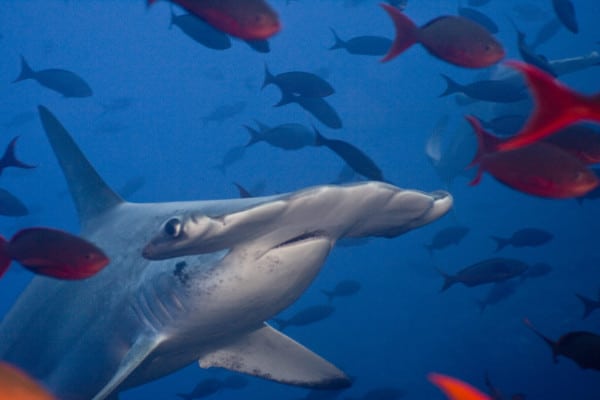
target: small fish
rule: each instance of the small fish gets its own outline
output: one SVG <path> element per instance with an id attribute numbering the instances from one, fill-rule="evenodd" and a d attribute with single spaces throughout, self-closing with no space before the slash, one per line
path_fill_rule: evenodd
<path id="1" fill-rule="evenodd" d="M 491 398 L 468 384 L 455 378 L 437 373 L 430 373 L 427 378 L 447 396 L 449 400 L 492 400 Z"/>
<path id="2" fill-rule="evenodd" d="M 278 324 L 280 330 L 284 330 L 288 326 L 302 326 L 311 324 L 322 320 L 330 316 L 336 309 L 330 305 L 317 305 L 308 307 L 298 312 L 288 319 L 274 318 L 273 321 Z"/>
<path id="3" fill-rule="evenodd" d="M 392 40 L 391 39 L 379 36 L 358 36 L 347 40 L 343 40 L 339 37 L 334 29 L 330 28 L 331 31 L 334 37 L 335 43 L 328 50 L 345 49 L 349 54 L 360 55 L 381 56 L 385 55 L 392 44 Z"/>
<path id="4" fill-rule="evenodd" d="M 286 150 L 295 150 L 310 146 L 316 146 L 316 140 L 315 133 L 308 128 L 301 124 L 293 123 L 288 123 L 272 127 L 264 126 L 258 130 L 248 126 L 244 126 L 248 131 L 250 135 L 250 139 L 246 146 L 247 147 L 254 145 L 256 143 L 263 141 L 273 146 Z"/>
<path id="5" fill-rule="evenodd" d="M 37 71 L 33 71 L 22 55 L 21 58 L 21 71 L 18 77 L 12 83 L 30 79 L 36 80 L 40 84 L 63 95 L 65 97 L 88 97 L 93 94 L 92 90 L 88 84 L 80 77 L 74 73 L 70 71 L 62 69 L 48 69 Z"/>
<path id="6" fill-rule="evenodd" d="M 9 192 L 4 189 L 0 189 L 0 215 L 13 217 L 17 217 L 24 216 L 29 214 L 28 208 L 16 197 Z"/>
<path id="7" fill-rule="evenodd" d="M 507 246 L 520 247 L 537 247 L 546 244 L 554 238 L 553 234 L 544 230 L 533 228 L 524 228 L 518 230 L 512 234 L 512 236 L 508 238 L 504 238 L 493 236 L 490 237 L 496 242 L 497 246 L 495 253 L 503 249 Z"/>
<path id="8" fill-rule="evenodd" d="M 456 82 L 446 75 L 440 74 L 445 80 L 447 85 L 446 90 L 439 96 L 442 97 L 457 93 L 462 93 L 473 99 L 484 101 L 500 103 L 508 103 L 521 101 L 527 98 L 527 94 L 524 86 L 514 82 L 505 80 L 482 80 L 471 83 L 467 85 L 462 85 Z"/>
<path id="9" fill-rule="evenodd" d="M 495 34 L 499 32 L 499 29 L 496 23 L 489 17 L 483 13 L 475 9 L 467 7 L 458 7 L 458 14 L 462 17 L 469 19 L 474 22 L 482 26 L 486 29 L 492 34 Z"/>
<path id="10" fill-rule="evenodd" d="M 282 92 L 282 99 L 273 107 L 278 107 L 292 103 L 296 103 L 326 126 L 332 129 L 342 129 L 343 123 L 335 108 L 324 99 L 320 97 L 306 97 L 286 92 Z"/>
<path id="11" fill-rule="evenodd" d="M 225 50 L 231 47 L 231 40 L 229 36 L 222 31 L 215 28 L 214 27 L 195 15 L 191 14 L 176 15 L 171 7 L 171 21 L 169 26 L 169 30 L 174 25 L 176 26 L 191 39 L 205 47 L 216 50 Z"/>
<path id="12" fill-rule="evenodd" d="M 575 294 L 579 300 L 583 303 L 584 307 L 584 311 L 582 317 L 582 319 L 586 319 L 591 313 L 597 309 L 600 309 L 600 291 L 596 300 L 591 299 L 579 294 Z"/>
<path id="13" fill-rule="evenodd" d="M 262 89 L 271 84 L 275 84 L 282 91 L 282 95 L 288 94 L 301 96 L 306 98 L 313 97 L 326 97 L 332 95 L 335 91 L 331 84 L 319 76 L 310 72 L 298 71 L 292 71 L 281 73 L 275 75 L 271 73 L 265 63 L 265 74 Z"/>
<path id="14" fill-rule="evenodd" d="M 353 280 L 343 280 L 338 283 L 332 290 L 320 290 L 328 299 L 329 303 L 331 303 L 335 297 L 345 297 L 350 296 L 356 294 L 360 290 L 361 286 L 360 282 Z"/>
<path id="15" fill-rule="evenodd" d="M 554 134 L 544 139 L 545 142 L 550 143 L 557 146 L 571 154 L 587 165 L 600 163 L 600 132 L 584 125 L 578 124 L 561 129 Z"/>
<path id="16" fill-rule="evenodd" d="M 444 291 L 456 283 L 461 283 L 468 287 L 472 287 L 485 284 L 504 281 L 519 276 L 527 270 L 528 265 L 516 259 L 504 258 L 491 258 L 476 263 L 464 268 L 454 275 L 450 275 L 440 270 L 440 274 L 444 277 L 444 283 L 440 291 Z"/>
<path id="17" fill-rule="evenodd" d="M 10 167 L 20 168 L 25 169 L 32 169 L 37 167 L 35 166 L 26 164 L 16 158 L 15 151 L 16 142 L 20 136 L 15 136 L 11 141 L 6 148 L 4 153 L 0 160 L 0 176 L 4 169 Z"/>
<path id="18" fill-rule="evenodd" d="M 239 101 L 232 104 L 225 104 L 217 107 L 209 113 L 202 118 L 203 125 L 211 122 L 215 122 L 221 124 L 225 121 L 234 117 L 242 113 L 246 107 L 247 103 L 244 101 Z"/>
<path id="19" fill-rule="evenodd" d="M 523 128 L 513 137 L 498 144 L 497 149 L 503 151 L 515 149 L 522 147 L 542 139 L 573 123 L 584 120 L 594 121 L 600 123 L 600 93 L 592 96 L 583 95 L 573 91 L 557 81 L 553 77 L 534 66 L 517 61 L 508 61 L 507 65 L 521 72 L 524 76 L 535 100 L 535 109 Z"/>
<path id="20" fill-rule="evenodd" d="M 238 38 L 251 40 L 256 39 L 266 39 L 279 32 L 281 26 L 276 12 L 263 0 L 172 0 L 172 2 L 177 4 L 191 13 L 203 19 L 211 25 L 221 31 Z M 158 0 L 147 0 L 147 4 L 151 5 Z"/>
<path id="21" fill-rule="evenodd" d="M 25 373 L 16 367 L 5 362 L 0 362 L 0 400 L 57 400 L 39 384 Z"/>
<path id="22" fill-rule="evenodd" d="M 571 359 L 583 369 L 592 369 L 600 371 L 600 336 L 591 332 L 581 331 L 570 332 L 561 336 L 557 341 L 553 341 L 537 330 L 529 320 L 524 320 L 525 325 L 546 342 L 552 350 L 554 363 L 558 362 L 557 356 L 561 355 Z"/>
<path id="23" fill-rule="evenodd" d="M 535 53 L 533 49 L 526 42 L 526 36 L 517 26 L 515 22 L 511 18 L 511 22 L 517 34 L 517 46 L 522 60 L 529 64 L 533 65 L 551 75 L 555 77 L 557 76 L 557 73 L 555 72 L 547 58 Z"/>
<path id="24" fill-rule="evenodd" d="M 518 282 L 511 280 L 506 281 L 498 282 L 493 285 L 488 291 L 483 299 L 476 300 L 476 304 L 477 304 L 481 314 L 488 306 L 496 304 L 508 298 L 513 295 L 516 291 L 518 287 Z"/>
<path id="25" fill-rule="evenodd" d="M 452 226 L 443 229 L 437 232 L 432 239 L 431 243 L 424 245 L 431 255 L 434 250 L 438 250 L 442 249 L 451 245 L 458 245 L 462 240 L 466 236 L 470 230 L 469 228 L 462 226 Z"/>
<path id="26" fill-rule="evenodd" d="M 79 237 L 60 230 L 48 228 L 28 228 L 17 232 L 9 242 L 0 236 L 0 278 L 5 272 L 13 259 L 34 273 L 60 279 L 71 280 L 85 279 L 97 273 L 109 263 L 109 259 L 101 250 L 91 243 Z"/>
<path id="27" fill-rule="evenodd" d="M 243 146 L 234 146 L 227 151 L 224 155 L 220 163 L 214 167 L 225 174 L 228 167 L 239 161 L 245 156 L 246 146 L 242 145 Z"/>
<path id="28" fill-rule="evenodd" d="M 553 8 L 556 15 L 563 25 L 570 31 L 576 34 L 579 30 L 574 6 L 571 0 L 552 0 Z"/>
<path id="29" fill-rule="evenodd" d="M 399 10 L 384 3 L 380 4 L 393 20 L 396 30 L 396 37 L 392 46 L 381 62 L 389 61 L 417 42 L 422 44 L 431 54 L 443 60 L 456 65 L 469 68 L 481 68 L 490 66 L 501 60 L 505 54 L 503 47 L 484 27 L 466 18 L 457 16 L 445 16 L 439 17 L 419 28 Z"/>

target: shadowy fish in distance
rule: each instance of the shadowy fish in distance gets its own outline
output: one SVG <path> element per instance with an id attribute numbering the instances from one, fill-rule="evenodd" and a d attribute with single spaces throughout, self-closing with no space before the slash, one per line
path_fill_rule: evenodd
<path id="1" fill-rule="evenodd" d="M 24 216 L 29 214 L 29 210 L 20 200 L 5 189 L 0 188 L 0 215 L 5 216 L 13 217 L 17 217 Z"/>
<path id="2" fill-rule="evenodd" d="M 599 292 L 596 300 L 591 299 L 577 293 L 575 294 L 579 300 L 583 303 L 584 307 L 584 311 L 582 317 L 582 319 L 586 319 L 591 313 L 597 309 L 600 309 L 600 290 Z"/>
<path id="3" fill-rule="evenodd" d="M 245 154 L 246 146 L 243 145 L 239 146 L 234 146 L 229 149 L 224 155 L 220 163 L 215 166 L 221 173 L 225 174 L 228 167 L 241 160 Z"/>
<path id="4" fill-rule="evenodd" d="M 214 27 L 195 15 L 191 14 L 176 15 L 171 6 L 171 17 L 169 29 L 174 25 L 176 26 L 184 33 L 193 40 L 202 45 L 208 48 L 216 50 L 223 50 L 231 48 L 231 40 L 229 36 L 222 31 L 215 28 Z"/>
<path id="5" fill-rule="evenodd" d="M 273 106 L 278 107 L 291 103 L 295 103 L 307 111 L 322 123 L 332 129 L 341 129 L 343 125 L 342 121 L 337 112 L 326 100 L 320 97 L 307 97 L 286 92 L 283 91 L 281 101 Z"/>
<path id="6" fill-rule="evenodd" d="M 513 189 L 535 196 L 558 199 L 580 197 L 597 187 L 600 182 L 595 174 L 580 160 L 557 146 L 542 141 L 509 151 L 497 151 L 501 140 L 485 130 L 475 117 L 469 116 L 466 118 L 472 126 L 478 141 L 478 149 L 470 166 L 477 166 L 477 176 L 471 181 L 470 186 L 476 185 L 482 180 L 483 171 L 487 172 L 500 182 Z"/>
<path id="7" fill-rule="evenodd" d="M 361 286 L 360 282 L 353 280 L 343 280 L 338 282 L 335 287 L 331 290 L 320 290 L 328 298 L 328 302 L 331 303 L 335 297 L 347 297 L 356 294 L 360 290 Z"/>
<path id="8" fill-rule="evenodd" d="M 514 280 L 505 280 L 507 281 L 498 282 L 492 285 L 484 297 L 484 298 L 476 300 L 476 304 L 477 304 L 481 314 L 488 306 L 496 304 L 508 298 L 515 293 L 518 287 L 519 283 Z"/>
<path id="9" fill-rule="evenodd" d="M 426 244 L 425 247 L 428 251 L 430 255 L 433 254 L 433 251 L 442 249 L 451 245 L 458 245 L 462 240 L 466 236 L 470 230 L 468 227 L 460 226 L 453 226 L 442 229 L 435 234 L 430 244 Z"/>
<path id="10" fill-rule="evenodd" d="M 555 36 L 561 30 L 563 26 L 560 20 L 556 18 L 552 18 L 552 19 L 542 25 L 536 35 L 533 41 L 530 46 L 531 49 L 534 50 L 541 45 L 547 42 Z"/>
<path id="11" fill-rule="evenodd" d="M 226 104 L 219 106 L 214 109 L 209 113 L 203 117 L 202 116 L 202 121 L 205 125 L 210 122 L 215 122 L 221 124 L 225 121 L 234 117 L 242 113 L 246 107 L 247 103 L 244 101 L 239 101 L 232 104 Z"/>
<path id="12" fill-rule="evenodd" d="M 513 137 L 499 143 L 497 149 L 502 151 L 516 149 L 527 145 L 542 139 L 573 123 L 584 120 L 600 123 L 600 93 L 590 96 L 578 93 L 557 81 L 550 75 L 532 65 L 513 60 L 506 62 L 507 66 L 514 68 L 523 74 L 532 93 L 535 104 L 535 109 L 523 128 Z"/>
<path id="13" fill-rule="evenodd" d="M 310 72 L 298 71 L 292 71 L 281 73 L 275 75 L 271 73 L 265 63 L 265 71 L 264 80 L 261 89 L 271 84 L 275 84 L 282 92 L 282 96 L 287 93 L 304 97 L 326 97 L 332 95 L 335 91 L 331 84 L 319 76 Z"/>
<path id="14" fill-rule="evenodd" d="M 276 12 L 263 0 L 172 0 L 173 3 L 177 4 L 191 13 L 203 19 L 211 25 L 219 30 L 233 36 L 243 39 L 266 39 L 277 33 L 280 29 L 280 23 Z M 158 0 L 147 0 L 148 6 L 153 4 Z"/>
<path id="15" fill-rule="evenodd" d="M 360 55 L 381 56 L 385 55 L 392 44 L 392 40 L 391 39 L 379 36 L 358 36 L 347 40 L 343 40 L 339 37 L 334 29 L 330 28 L 331 31 L 334 37 L 335 43 L 328 50 L 345 49 L 349 54 Z"/>
<path id="16" fill-rule="evenodd" d="M 418 27 L 398 9 L 386 4 L 380 4 L 393 20 L 396 30 L 396 37 L 387 55 L 380 61 L 385 62 L 394 58 L 417 42 L 422 44 L 430 53 L 439 58 L 455 65 L 470 68 L 481 68 L 490 66 L 501 60 L 505 54 L 503 47 L 484 27 L 466 18 L 457 16 L 441 16 L 431 21 L 422 27 Z"/>
<path id="17" fill-rule="evenodd" d="M 0 400 L 58 400 L 48 392 L 27 374 L 11 364 L 4 362 L 0 362 Z"/>
<path id="18" fill-rule="evenodd" d="M 401 398 L 405 396 L 406 392 L 398 388 L 392 387 L 381 387 L 370 390 L 360 397 L 346 397 L 342 400 L 396 400 Z"/>
<path id="19" fill-rule="evenodd" d="M 458 7 L 458 15 L 465 18 L 469 19 L 474 22 L 480 25 L 489 31 L 489 33 L 494 34 L 498 33 L 499 29 L 497 25 L 490 17 L 479 11 L 475 9 L 467 7 Z"/>
<path id="20" fill-rule="evenodd" d="M 80 77 L 74 73 L 70 71 L 62 69 L 49 69 L 34 71 L 30 67 L 23 56 L 21 56 L 21 71 L 18 77 L 12 83 L 30 79 L 36 80 L 41 85 L 57 92 L 61 94 L 65 97 L 88 97 L 93 94 L 92 90 L 88 84 Z"/>
<path id="21" fill-rule="evenodd" d="M 287 326 L 305 326 L 322 320 L 330 316 L 336 309 L 330 305 L 317 305 L 305 308 L 301 310 L 288 319 L 278 318 L 273 318 L 273 320 L 278 326 L 279 330 L 283 331 Z"/>
<path id="22" fill-rule="evenodd" d="M 428 373 L 428 379 L 444 393 L 449 400 L 492 400 L 491 398 L 468 384 L 455 378 L 437 373 Z"/>
<path id="23" fill-rule="evenodd" d="M 546 244 L 554 238 L 553 234 L 547 231 L 535 228 L 524 228 L 516 231 L 508 238 L 503 238 L 495 236 L 490 236 L 496 243 L 497 247 L 495 252 L 498 252 L 507 246 L 520 247 L 537 247 Z"/>
<path id="24" fill-rule="evenodd" d="M 552 0 L 553 9 L 556 15 L 563 25 L 570 31 L 576 34 L 579 30 L 574 6 L 571 0 Z"/>
<path id="25" fill-rule="evenodd" d="M 440 291 L 443 292 L 456 283 L 461 283 L 468 287 L 472 287 L 490 283 L 494 283 L 504 281 L 519 276 L 527 270 L 528 265 L 518 260 L 509 258 L 491 258 L 476 263 L 464 268 L 454 275 L 450 275 L 438 269 L 438 270 L 445 280 L 443 285 Z"/>
<path id="26" fill-rule="evenodd" d="M 15 151 L 15 147 L 19 136 L 15 136 L 11 141 L 6 148 L 4 153 L 0 160 L 0 176 L 4 169 L 10 167 L 20 168 L 25 169 L 32 169 L 37 167 L 35 166 L 26 164 L 16 158 Z"/>
<path id="27" fill-rule="evenodd" d="M 262 141 L 279 148 L 286 150 L 295 150 L 310 146 L 316 146 L 316 140 L 315 133 L 308 128 L 301 124 L 295 123 L 291 123 L 281 124 L 274 127 L 270 127 L 257 122 L 259 128 L 258 130 L 244 124 L 250 135 L 250 139 L 246 146 L 248 147 Z"/>
<path id="28" fill-rule="evenodd" d="M 535 53 L 533 49 L 526 43 L 526 37 L 525 33 L 521 31 L 513 20 L 509 19 L 513 26 L 517 34 L 517 46 L 522 60 L 529 64 L 531 64 L 551 75 L 555 77 L 557 76 L 557 73 L 555 72 L 547 58 Z"/>
<path id="29" fill-rule="evenodd" d="M 71 280 L 84 279 L 96 274 L 110 262 L 102 250 L 86 240 L 66 232 L 49 228 L 28 228 L 17 232 L 9 242 L 0 235 L 0 277 L 4 274 L 13 259 L 34 273 L 60 279 Z"/>
<path id="30" fill-rule="evenodd" d="M 552 350 L 554 363 L 558 362 L 558 356 L 561 355 L 571 359 L 583 369 L 592 369 L 600 371 L 600 336 L 591 332 L 581 331 L 576 331 L 567 333 L 561 336 L 557 341 L 553 341 L 537 330 L 529 320 L 524 319 L 525 325 L 546 342 Z"/>
<path id="31" fill-rule="evenodd" d="M 456 82 L 445 74 L 440 75 L 445 79 L 447 86 L 445 90 L 439 97 L 443 97 L 456 93 L 462 93 L 473 99 L 484 101 L 500 103 L 506 103 L 517 102 L 526 99 L 528 96 L 523 85 L 507 80 L 482 80 L 463 85 Z"/>

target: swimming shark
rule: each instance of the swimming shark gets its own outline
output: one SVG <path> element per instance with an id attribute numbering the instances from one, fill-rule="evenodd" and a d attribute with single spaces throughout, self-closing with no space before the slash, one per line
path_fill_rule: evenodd
<path id="1" fill-rule="evenodd" d="M 202 367 L 220 367 L 292 385 L 326 389 L 346 387 L 351 381 L 344 372 L 265 322 L 294 302 L 315 278 L 336 241 L 343 237 L 385 236 L 393 237 L 436 220 L 448 212 L 452 205 L 452 197 L 444 191 L 426 193 L 403 189 L 381 182 L 367 182 L 345 186 L 325 185 L 276 196 L 225 200 L 148 203 L 127 203 L 108 186 L 91 165 L 60 121 L 46 107 L 38 106 L 41 122 L 66 178 L 80 221 L 80 235 L 103 249 L 112 262 L 94 277 L 79 281 L 61 281 L 36 275 L 0 324 L 0 359 L 13 363 L 39 380 L 62 400 L 117 399 L 119 392 L 154 380 L 196 362 Z"/>

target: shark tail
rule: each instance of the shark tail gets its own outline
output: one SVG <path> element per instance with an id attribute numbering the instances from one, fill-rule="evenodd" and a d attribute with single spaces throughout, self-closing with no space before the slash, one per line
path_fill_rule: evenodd
<path id="1" fill-rule="evenodd" d="M 24 56 L 21 55 L 21 71 L 19 75 L 16 79 L 11 82 L 14 83 L 24 80 L 31 79 L 35 78 L 35 73 L 31 68 L 24 57 Z"/>
<path id="2" fill-rule="evenodd" d="M 497 246 L 495 252 L 499 252 L 500 251 L 510 244 L 510 239 L 506 239 L 494 236 L 491 236 L 489 237 L 495 241 Z"/>
<path id="3" fill-rule="evenodd" d="M 7 250 L 7 246 L 8 242 L 6 240 L 3 236 L 0 236 L 0 278 L 2 277 L 10 265 L 11 261 L 11 257 L 9 255 Z"/>
<path id="4" fill-rule="evenodd" d="M 346 42 L 341 39 L 333 28 L 330 28 L 331 31 L 333 35 L 335 43 L 328 49 L 330 50 L 346 48 Z"/>
<path id="5" fill-rule="evenodd" d="M 25 169 L 29 169 L 36 168 L 36 166 L 27 164 L 21 161 L 16 158 L 15 151 L 16 142 L 20 136 L 15 136 L 17 137 L 13 138 L 7 147 L 4 154 L 0 159 L 0 175 L 5 167 L 13 167 Z"/>
<path id="6" fill-rule="evenodd" d="M 444 92 L 439 95 L 439 97 L 443 97 L 456 93 L 463 93 L 464 91 L 464 86 L 461 85 L 452 79 L 448 76 L 444 74 L 441 74 L 445 81 L 447 86 Z"/>
<path id="7" fill-rule="evenodd" d="M 577 298 L 580 299 L 584 306 L 584 311 L 582 317 L 582 319 L 586 319 L 593 311 L 599 308 L 600 308 L 600 302 L 592 300 L 586 297 L 576 293 Z"/>

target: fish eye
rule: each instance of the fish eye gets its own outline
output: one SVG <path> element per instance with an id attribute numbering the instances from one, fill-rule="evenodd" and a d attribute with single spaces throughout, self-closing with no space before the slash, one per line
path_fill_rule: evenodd
<path id="1" fill-rule="evenodd" d="M 182 225 L 180 220 L 177 218 L 173 218 L 166 222 L 166 223 L 164 227 L 164 232 L 168 235 L 174 238 L 177 238 L 181 233 L 181 229 Z"/>

